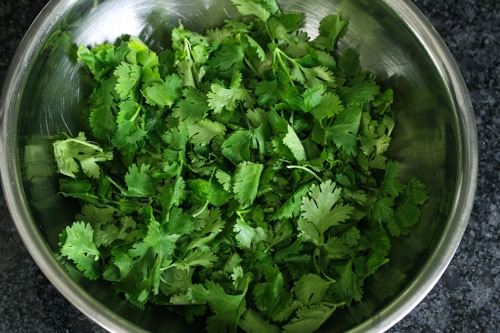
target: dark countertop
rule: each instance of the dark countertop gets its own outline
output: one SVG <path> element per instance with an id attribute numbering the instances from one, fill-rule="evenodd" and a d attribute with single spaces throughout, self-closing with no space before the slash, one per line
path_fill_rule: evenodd
<path id="1" fill-rule="evenodd" d="M 431 292 L 413 311 L 390 331 L 395 332 L 498 332 L 500 325 L 500 251 L 499 247 L 500 203 L 499 173 L 500 167 L 500 19 L 500 0 L 412 0 L 424 12 L 448 45 L 462 72 L 469 89 L 476 116 L 479 145 L 479 177 L 477 193 L 471 219 L 455 256 L 442 278 Z M 3 195 L 0 190 L 0 332 L 105 332 L 84 316 L 58 293 L 36 266 L 19 238 L 8 212 Z M 22 37 L 47 0 L 1 0 L 0 5 L 0 82 L 3 82 L 9 64 Z"/>

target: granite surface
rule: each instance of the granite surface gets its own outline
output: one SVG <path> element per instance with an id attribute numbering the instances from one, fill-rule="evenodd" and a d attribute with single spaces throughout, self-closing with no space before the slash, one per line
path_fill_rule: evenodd
<path id="1" fill-rule="evenodd" d="M 479 150 L 479 178 L 476 198 L 470 222 L 455 256 L 442 278 L 425 299 L 406 317 L 389 332 L 498 332 L 500 328 L 500 251 L 499 247 L 500 199 L 499 179 L 500 161 L 500 0 L 413 0 L 429 19 L 448 45 L 462 72 L 469 89 L 475 111 L 478 130 Z M 27 252 L 16 231 L 8 212 L 3 196 L 0 191 L 0 332 L 106 332 L 84 316 L 56 291 L 39 270 Z M 22 37 L 47 0 L 0 0 L 0 82 L 3 82 L 9 63 Z"/>

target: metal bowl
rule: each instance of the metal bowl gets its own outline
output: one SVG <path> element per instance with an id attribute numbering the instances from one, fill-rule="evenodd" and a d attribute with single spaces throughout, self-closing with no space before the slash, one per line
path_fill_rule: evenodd
<path id="1" fill-rule="evenodd" d="M 363 67 L 374 72 L 383 85 L 394 88 L 397 123 L 390 155 L 401 162 L 404 177 L 416 176 L 429 185 L 430 198 L 424 208 L 422 221 L 412 233 L 393 245 L 390 263 L 378 272 L 366 286 L 365 301 L 353 310 L 340 313 L 322 327 L 322 331 L 334 332 L 343 331 L 362 332 L 387 330 L 412 310 L 426 295 L 442 275 L 459 244 L 470 214 L 477 178 L 477 142 L 474 118 L 467 90 L 457 66 L 443 42 L 423 15 L 407 0 L 326 0 L 322 1 L 284 0 L 280 2 L 283 10 L 300 11 L 306 14 L 306 30 L 313 36 L 324 14 L 341 12 L 350 22 L 348 31 L 340 47 L 352 47 L 359 51 Z M 50 150 L 49 137 L 62 131 L 76 134 L 80 126 L 78 117 L 88 91 L 80 73 L 80 68 L 70 56 L 69 50 L 79 44 L 92 44 L 111 41 L 123 34 L 140 35 L 153 49 L 161 50 L 170 31 L 181 19 L 187 28 L 201 31 L 221 24 L 225 18 L 237 15 L 229 0 L 52 0 L 44 9 L 28 31 L 13 60 L 3 91 L 0 118 L 2 123 L 0 163 L 4 192 L 16 226 L 28 250 L 47 277 L 72 304 L 107 330 L 117 332 L 163 331 L 176 332 L 197 330 L 184 324 L 181 320 L 153 306 L 140 310 L 119 299 L 109 288 L 101 283 L 88 281 L 77 274 L 68 273 L 55 258 L 59 232 L 73 219 L 74 210 L 58 196 Z M 362 317 L 362 309 L 370 309 L 374 313 L 367 318 Z"/>

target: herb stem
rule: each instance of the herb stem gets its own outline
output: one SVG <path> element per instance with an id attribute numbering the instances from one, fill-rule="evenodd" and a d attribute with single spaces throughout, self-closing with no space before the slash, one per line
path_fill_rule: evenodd
<path id="1" fill-rule="evenodd" d="M 317 180 L 320 182 L 323 182 L 323 180 L 314 172 L 308 168 L 304 166 L 292 165 L 287 166 L 288 169 L 299 169 L 305 171 L 310 174 Z"/>

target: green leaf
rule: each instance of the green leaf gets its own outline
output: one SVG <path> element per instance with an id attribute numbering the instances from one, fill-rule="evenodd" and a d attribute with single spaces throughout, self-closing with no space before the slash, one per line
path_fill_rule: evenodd
<path id="1" fill-rule="evenodd" d="M 315 105 L 310 111 L 314 118 L 320 121 L 325 119 L 332 118 L 336 115 L 340 113 L 345 109 L 338 95 L 329 92 L 324 94 L 319 104 Z"/>
<path id="2" fill-rule="evenodd" d="M 260 181 L 260 177 L 264 168 L 264 165 L 258 163 L 248 162 L 243 162 L 238 165 L 237 170 L 234 176 L 233 181 L 233 191 L 237 200 L 243 207 L 247 207 L 252 205 L 257 196 L 259 188 Z"/>
<path id="3" fill-rule="evenodd" d="M 243 61 L 245 56 L 244 49 L 240 44 L 233 43 L 229 44 L 225 44 L 221 45 L 218 49 L 211 54 L 210 61 L 216 69 L 225 72 L 233 70 L 237 71 L 242 70 L 244 66 Z"/>
<path id="4" fill-rule="evenodd" d="M 226 223 L 221 219 L 221 215 L 220 210 L 216 209 L 211 210 L 209 209 L 206 215 L 206 217 L 202 218 L 202 225 L 198 231 L 192 236 L 192 240 L 189 245 L 187 249 L 192 249 L 199 248 L 203 251 L 208 252 L 213 250 L 211 247 L 213 241 L 222 231 Z"/>
<path id="5" fill-rule="evenodd" d="M 257 307 L 263 315 L 274 319 L 276 316 L 280 316 L 287 308 L 292 299 L 292 294 L 287 288 L 287 283 L 284 279 L 283 273 L 277 265 L 273 264 L 267 264 L 261 267 L 264 279 L 259 283 L 254 286 L 253 291 L 254 300 Z"/>
<path id="6" fill-rule="evenodd" d="M 258 105 L 263 106 L 272 106 L 278 103 L 279 91 L 279 85 L 277 80 L 266 81 L 264 80 L 258 83 L 255 89 L 255 93 L 258 101 Z"/>
<path id="7" fill-rule="evenodd" d="M 349 49 L 344 50 L 341 55 L 338 62 L 338 66 L 340 69 L 344 77 L 349 78 L 356 75 L 361 72 L 360 62 L 359 59 L 359 55 L 356 51 L 351 48 L 347 48 Z"/>
<path id="8" fill-rule="evenodd" d="M 100 275 L 100 270 L 97 261 L 100 255 L 99 251 L 93 242 L 94 231 L 90 224 L 79 221 L 67 227 L 61 236 L 60 249 L 61 254 L 74 262 L 79 270 L 83 272 L 86 277 L 93 280 L 98 278 Z"/>
<path id="9" fill-rule="evenodd" d="M 58 140 L 53 143 L 54 154 L 58 169 L 60 173 L 69 177 L 76 178 L 75 174 L 81 170 L 88 176 L 93 178 L 97 178 L 101 175 L 100 166 L 96 163 L 112 160 L 113 156 L 112 152 L 106 152 L 96 144 L 88 142 L 84 132 L 80 132 L 76 138 L 71 138 L 69 137 L 63 140 Z"/>
<path id="10" fill-rule="evenodd" d="M 262 4 L 254 0 L 231 0 L 236 7 L 239 12 L 243 15 L 253 15 L 257 17 L 265 23 L 272 14 L 269 10 L 265 8 Z M 274 1 L 267 0 L 267 2 L 273 3 Z"/>
<path id="11" fill-rule="evenodd" d="M 241 317 L 246 310 L 245 293 L 237 295 L 230 295 L 218 284 L 212 281 L 208 281 L 203 284 L 197 284 L 193 285 L 189 295 L 194 303 L 207 304 L 214 315 L 208 318 L 208 325 L 212 327 L 212 331 L 234 331 Z"/>
<path id="12" fill-rule="evenodd" d="M 104 103 L 93 108 L 90 112 L 89 122 L 91 126 L 93 135 L 100 139 L 109 141 L 114 134 L 117 128 L 116 119 L 114 112 L 109 104 Z"/>
<path id="13" fill-rule="evenodd" d="M 206 95 L 196 90 L 191 87 L 187 87 L 183 92 L 183 99 L 179 100 L 176 104 L 173 111 L 174 116 L 185 122 L 189 124 L 194 123 L 203 119 L 206 115 L 210 108 L 208 104 Z"/>
<path id="14" fill-rule="evenodd" d="M 429 198 L 427 187 L 424 183 L 419 180 L 415 178 L 411 178 L 408 182 L 406 189 L 407 194 L 409 197 L 411 202 L 415 205 L 421 205 L 425 203 Z"/>
<path id="15" fill-rule="evenodd" d="M 332 307 L 324 305 L 312 305 L 310 306 L 305 306 L 298 309 L 296 313 L 296 317 L 289 323 L 283 326 L 283 332 L 290 333 L 295 333 L 312 332 L 317 330 L 333 313 L 336 309 L 336 306 Z"/>
<path id="16" fill-rule="evenodd" d="M 325 298 L 327 291 L 329 287 L 334 281 L 328 281 L 324 279 L 318 275 L 313 273 L 308 273 L 310 274 L 305 274 L 302 278 L 295 282 L 293 290 L 298 300 L 305 305 L 319 303 Z"/>
<path id="17" fill-rule="evenodd" d="M 247 224 L 242 218 L 238 218 L 235 223 L 233 229 L 235 233 L 235 238 L 238 242 L 239 246 L 244 249 L 249 249 L 254 247 L 257 243 L 266 239 L 266 234 L 264 230 L 260 227 L 254 228 Z"/>
<path id="18" fill-rule="evenodd" d="M 373 204 L 372 211 L 373 217 L 376 221 L 380 222 L 392 220 L 392 219 L 394 215 L 394 198 L 390 197 L 386 197 L 377 201 Z"/>
<path id="19" fill-rule="evenodd" d="M 222 154 L 228 159 L 235 164 L 250 160 L 250 151 L 251 135 L 249 131 L 239 130 L 234 132 L 223 142 L 222 147 Z"/>
<path id="20" fill-rule="evenodd" d="M 328 15 L 323 18 L 320 23 L 319 30 L 319 35 L 314 41 L 314 45 L 319 48 L 330 52 L 333 51 L 338 40 L 347 30 L 347 21 L 343 19 L 340 15 Z"/>
<path id="21" fill-rule="evenodd" d="M 157 54 L 153 51 L 151 51 L 145 43 L 136 37 L 132 37 L 128 43 L 129 52 L 127 55 L 127 59 L 130 63 L 139 64 L 145 67 L 150 68 L 154 68 L 159 66 L 159 60 Z"/>
<path id="22" fill-rule="evenodd" d="M 398 196 L 403 190 L 403 186 L 399 180 L 400 174 L 400 170 L 399 163 L 392 161 L 388 161 L 386 165 L 385 173 L 384 178 L 380 187 L 381 187 L 382 193 L 394 197 Z"/>
<path id="23" fill-rule="evenodd" d="M 186 257 L 179 261 L 173 265 L 186 269 L 191 267 L 200 266 L 207 268 L 211 268 L 218 259 L 218 258 L 214 253 L 210 252 L 201 251 L 200 249 L 196 249 L 189 252 Z"/>
<path id="24" fill-rule="evenodd" d="M 354 155 L 356 151 L 357 135 L 360 124 L 362 110 L 357 107 L 346 107 L 339 115 L 334 118 L 333 125 L 329 126 L 325 129 L 326 133 L 324 142 L 332 142 L 339 148 L 349 154 Z"/>
<path id="25" fill-rule="evenodd" d="M 118 128 L 111 142 L 117 148 L 126 153 L 131 154 L 144 145 L 146 135 L 148 135 L 139 122 L 140 116 L 142 109 L 141 105 L 131 100 L 120 102 L 119 106 L 120 110 L 117 117 L 117 122 Z"/>
<path id="26" fill-rule="evenodd" d="M 231 199 L 232 199 L 232 196 L 229 191 L 225 189 L 224 185 L 220 184 L 217 179 L 213 178 L 212 177 L 209 183 L 209 192 L 210 194 L 209 199 L 209 203 L 215 206 L 221 206 L 225 204 Z"/>
<path id="27" fill-rule="evenodd" d="M 294 192 L 276 212 L 271 219 L 275 220 L 284 219 L 288 219 L 296 217 L 300 215 L 300 205 L 301 207 L 303 197 L 306 196 L 309 191 L 309 185 L 304 185 Z"/>
<path id="28" fill-rule="evenodd" d="M 338 302 L 343 302 L 344 300 L 349 307 L 353 300 L 359 302 L 362 298 L 363 293 L 362 286 L 362 281 L 359 275 L 353 271 L 353 262 L 349 260 L 346 264 L 339 268 L 339 278 L 336 283 L 332 284 L 330 290 L 335 297 Z"/>
<path id="29" fill-rule="evenodd" d="M 190 179 L 187 183 L 189 191 L 189 201 L 199 204 L 204 204 L 210 200 L 210 182 L 207 180 L 198 178 L 200 179 Z"/>
<path id="30" fill-rule="evenodd" d="M 366 261 L 366 272 L 364 275 L 365 277 L 373 274 L 382 266 L 389 262 L 388 254 L 391 246 L 391 241 L 385 229 L 381 228 L 380 229 L 367 232 L 366 234 L 368 240 L 373 247 Z"/>
<path id="31" fill-rule="evenodd" d="M 182 87 L 183 83 L 180 77 L 175 74 L 173 74 L 165 78 L 164 82 L 154 82 L 144 87 L 142 91 L 147 103 L 151 105 L 155 105 L 161 107 L 172 107 L 175 102 L 181 97 L 182 93 Z"/>
<path id="32" fill-rule="evenodd" d="M 341 189 L 336 186 L 330 179 L 318 185 L 315 184 L 311 186 L 308 197 L 303 198 L 301 208 L 302 212 L 298 227 L 305 240 L 311 241 L 315 244 L 320 246 L 324 244 L 324 235 L 329 228 L 340 224 L 348 220 L 354 209 L 351 205 L 345 205 L 339 201 L 341 198 Z"/>
<path id="33" fill-rule="evenodd" d="M 117 82 L 115 87 L 116 91 L 119 95 L 122 100 L 131 99 L 136 99 L 137 90 L 141 77 L 142 70 L 139 65 L 129 64 L 124 62 L 118 66 L 113 74 L 117 77 Z"/>
<path id="34" fill-rule="evenodd" d="M 227 88 L 218 83 L 213 83 L 211 86 L 211 91 L 207 95 L 210 108 L 216 113 L 220 113 L 224 109 L 230 111 L 234 111 L 240 103 L 244 103 L 250 105 L 254 103 L 249 93 L 243 86 L 234 84 Z M 242 74 L 237 74 L 238 72 L 233 72 L 233 79 L 235 76 Z"/>
<path id="35" fill-rule="evenodd" d="M 422 212 L 418 205 L 421 205 L 428 200 L 428 195 L 426 187 L 423 183 L 413 177 L 405 187 L 403 192 L 396 200 L 394 215 L 394 218 L 387 221 L 390 233 L 395 236 L 403 235 L 407 235 L 410 233 L 411 229 L 420 219 Z"/>
<path id="36" fill-rule="evenodd" d="M 187 129 L 184 125 L 180 125 L 177 127 L 172 128 L 165 132 L 162 138 L 168 145 L 168 148 L 177 152 L 186 152 L 186 146 L 189 140 L 189 134 Z"/>
<path id="37" fill-rule="evenodd" d="M 376 95 L 380 93 L 380 88 L 373 79 L 368 80 L 364 79 L 356 82 L 351 86 L 346 86 L 341 89 L 341 93 L 344 99 L 345 105 L 360 104 L 374 101 Z"/>
<path id="38" fill-rule="evenodd" d="M 260 333 L 264 332 L 269 333 L 278 333 L 282 331 L 277 326 L 270 323 L 261 316 L 255 311 L 248 309 L 243 315 L 243 316 L 239 322 L 239 327 L 246 332 L 251 333 Z"/>
<path id="39" fill-rule="evenodd" d="M 171 207 L 168 212 L 166 217 L 162 224 L 169 233 L 174 234 L 181 235 L 190 234 L 195 228 L 193 220 L 187 212 L 184 212 L 181 208 L 177 207 Z"/>
<path id="40" fill-rule="evenodd" d="M 321 104 L 324 95 L 326 91 L 326 87 L 322 84 L 318 84 L 313 86 L 306 89 L 302 94 L 304 102 L 303 101 L 304 105 L 303 109 L 305 112 L 309 112 L 316 107 Z"/>
<path id="41" fill-rule="evenodd" d="M 251 49 L 252 48 L 254 50 L 259 60 L 262 62 L 266 61 L 267 56 L 265 51 L 259 43 L 253 38 L 249 35 L 245 35 L 246 39 Z"/>
<path id="42" fill-rule="evenodd" d="M 283 139 L 283 143 L 289 148 L 295 158 L 298 162 L 301 162 L 306 160 L 306 153 L 303 145 L 301 141 L 292 127 L 288 124 L 288 129 L 287 133 Z"/>
<path id="43" fill-rule="evenodd" d="M 128 172 L 125 176 L 125 182 L 127 186 L 127 190 L 126 195 L 133 197 L 148 197 L 155 194 L 155 183 L 151 175 L 151 169 L 150 165 L 141 165 L 140 168 L 135 164 L 133 164 L 129 167 Z"/>
<path id="44" fill-rule="evenodd" d="M 295 110 L 304 110 L 305 108 L 304 103 L 304 99 L 303 95 L 300 94 L 297 87 L 295 86 L 291 86 L 286 89 L 280 91 L 280 96 L 288 105 L 290 109 Z"/>
<path id="45" fill-rule="evenodd" d="M 179 235 L 173 234 L 166 234 L 160 224 L 156 221 L 153 220 L 149 222 L 146 236 L 143 240 L 142 244 L 137 244 L 134 251 L 130 251 L 130 255 L 140 256 L 144 260 L 142 269 L 148 270 L 147 275 L 147 279 L 141 291 L 136 299 L 141 303 L 147 301 L 143 298 L 144 292 L 148 294 L 152 291 L 154 295 L 158 295 L 161 281 L 162 266 L 170 262 L 174 251 L 176 247 L 175 243 L 179 237 Z M 150 261 L 145 258 L 146 253 L 152 249 L 154 261 Z"/>
<path id="46" fill-rule="evenodd" d="M 171 207 L 175 207 L 181 205 L 186 197 L 186 193 L 185 186 L 186 188 L 186 183 L 182 176 L 177 176 L 174 181 L 173 184 L 169 184 L 166 189 L 163 195 L 163 207 L 168 211 Z"/>
<path id="47" fill-rule="evenodd" d="M 232 187 L 233 187 L 231 175 L 227 173 L 222 170 L 218 169 L 215 174 L 216 178 L 221 185 L 223 186 L 224 190 L 228 192 L 232 191 Z"/>
<path id="48" fill-rule="evenodd" d="M 187 130 L 189 134 L 190 142 L 197 145 L 207 145 L 216 137 L 220 137 L 224 136 L 226 129 L 224 125 L 218 122 L 207 119 L 203 119 L 198 122 L 187 126 Z"/>
<path id="49" fill-rule="evenodd" d="M 325 249 L 327 253 L 328 258 L 333 259 L 341 259 L 348 258 L 355 255 L 355 250 L 351 246 L 346 244 L 343 240 L 337 237 L 331 237 L 324 245 L 323 249 Z"/>

